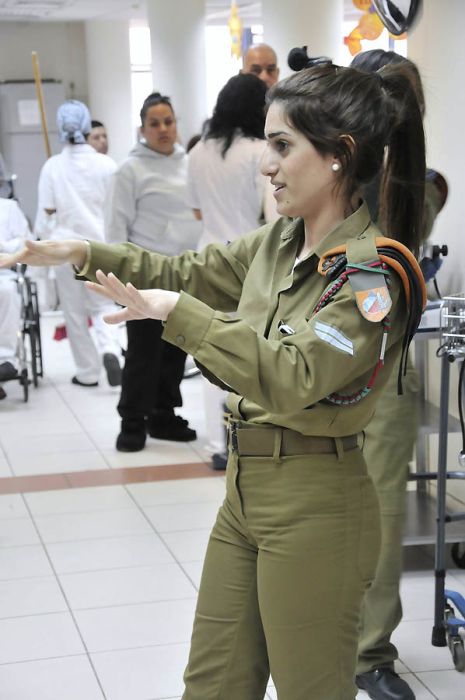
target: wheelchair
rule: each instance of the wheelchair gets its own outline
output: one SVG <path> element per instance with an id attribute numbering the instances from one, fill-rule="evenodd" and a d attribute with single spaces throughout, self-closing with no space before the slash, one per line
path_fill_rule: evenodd
<path id="1" fill-rule="evenodd" d="M 21 297 L 21 311 L 22 327 L 20 332 L 22 343 L 22 353 L 26 360 L 26 365 L 31 367 L 32 380 L 35 387 L 38 387 L 38 379 L 43 377 L 42 343 L 41 339 L 40 316 L 38 300 L 37 285 L 26 273 L 26 265 L 16 265 L 18 290 Z M 21 364 L 21 353 L 19 357 Z"/>
<path id="2" fill-rule="evenodd" d="M 37 287 L 36 283 L 26 273 L 26 265 L 17 265 L 13 270 L 16 276 L 16 284 L 20 299 L 20 316 L 21 320 L 17 335 L 16 353 L 18 364 L 18 374 L 7 381 L 18 380 L 23 390 L 23 400 L 27 403 L 29 396 L 29 387 L 32 382 L 36 388 L 38 384 L 38 379 L 43 376 L 42 348 Z"/>

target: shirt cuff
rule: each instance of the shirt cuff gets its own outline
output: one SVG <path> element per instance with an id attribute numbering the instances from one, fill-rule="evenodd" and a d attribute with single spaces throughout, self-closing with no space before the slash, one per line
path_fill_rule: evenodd
<path id="1" fill-rule="evenodd" d="M 185 352 L 194 356 L 198 350 L 209 328 L 214 317 L 214 311 L 209 306 L 195 298 L 181 291 L 179 299 L 164 325 L 163 339 L 180 348 Z"/>
<path id="2" fill-rule="evenodd" d="M 80 277 L 85 277 L 89 269 L 91 260 L 91 248 L 89 240 L 85 240 L 86 246 L 86 258 L 83 266 L 80 270 L 77 266 L 73 265 L 73 268 L 76 275 Z"/>

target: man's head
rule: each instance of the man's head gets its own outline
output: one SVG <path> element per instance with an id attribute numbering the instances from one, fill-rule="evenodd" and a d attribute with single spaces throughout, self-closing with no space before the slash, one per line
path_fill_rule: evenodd
<path id="1" fill-rule="evenodd" d="M 243 73 L 252 73 L 265 82 L 267 89 L 271 87 L 278 81 L 279 75 L 279 69 L 277 65 L 277 57 L 275 51 L 269 46 L 265 44 L 258 44 L 249 47 L 243 59 Z"/>
<path id="2" fill-rule="evenodd" d="M 106 129 L 102 122 L 96 120 L 92 120 L 91 124 L 92 126 L 91 130 L 87 137 L 87 142 L 98 152 L 103 154 L 107 154 L 108 150 L 108 139 Z"/>

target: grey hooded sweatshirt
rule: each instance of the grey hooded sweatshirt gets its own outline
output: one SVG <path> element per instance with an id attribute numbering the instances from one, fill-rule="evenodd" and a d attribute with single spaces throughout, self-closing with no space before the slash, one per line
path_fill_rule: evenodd
<path id="1" fill-rule="evenodd" d="M 187 203 L 187 154 L 179 144 L 175 144 L 174 153 L 168 156 L 156 152 L 139 142 L 131 151 L 128 158 L 114 174 L 106 204 L 105 222 L 106 240 L 113 243 L 131 242 L 141 247 L 166 255 L 177 255 L 188 249 L 195 249 L 201 233 L 201 223 L 195 220 L 192 210 Z"/>

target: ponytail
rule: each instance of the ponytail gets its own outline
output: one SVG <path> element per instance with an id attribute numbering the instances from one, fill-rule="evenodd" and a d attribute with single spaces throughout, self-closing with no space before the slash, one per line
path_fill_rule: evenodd
<path id="1" fill-rule="evenodd" d="M 388 135 L 386 156 L 380 194 L 380 225 L 386 235 L 402 242 L 417 256 L 422 239 L 423 226 L 424 196 L 426 170 L 424 133 L 420 106 L 408 75 L 403 71 L 403 66 L 398 64 L 385 66 L 377 73 L 385 98 L 385 108 L 390 117 L 391 127 Z"/>

